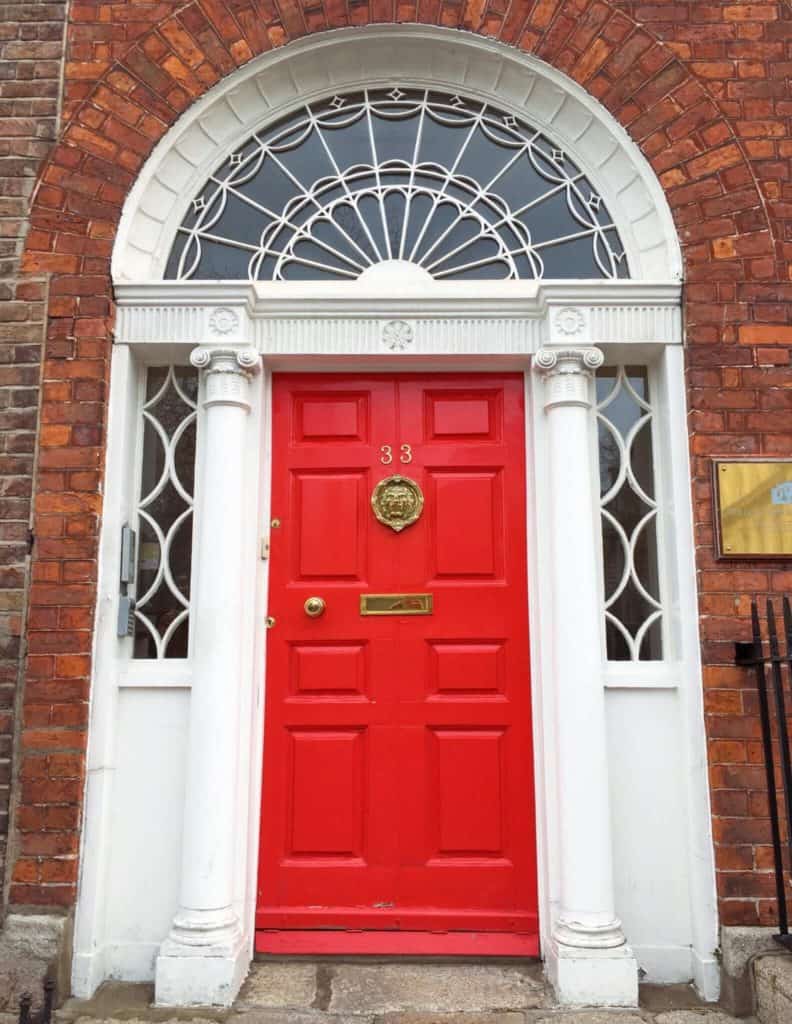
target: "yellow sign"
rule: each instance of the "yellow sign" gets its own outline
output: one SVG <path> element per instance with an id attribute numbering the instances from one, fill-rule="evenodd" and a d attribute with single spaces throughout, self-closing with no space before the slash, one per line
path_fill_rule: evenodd
<path id="1" fill-rule="evenodd" d="M 715 468 L 718 503 L 719 537 L 719 554 L 728 557 L 792 557 L 792 461 L 746 461 L 717 461 Z"/>

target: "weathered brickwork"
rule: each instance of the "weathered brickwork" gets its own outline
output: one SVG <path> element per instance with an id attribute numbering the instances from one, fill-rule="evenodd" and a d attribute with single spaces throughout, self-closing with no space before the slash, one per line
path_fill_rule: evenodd
<path id="1" fill-rule="evenodd" d="M 730 666 L 733 640 L 746 637 L 749 597 L 792 591 L 792 571 L 780 564 L 718 563 L 713 554 L 710 461 L 713 455 L 746 454 L 792 455 L 792 260 L 792 93 L 792 7 L 786 2 L 579 0 L 308 0 L 197 0 L 187 3 L 74 2 L 71 7 L 64 91 L 64 132 L 44 173 L 33 210 L 25 263 L 31 274 L 51 274 L 36 510 L 35 581 L 31 590 L 22 772 L 18 825 L 21 848 L 10 896 L 16 904 L 66 905 L 74 899 L 83 753 L 85 748 L 106 378 L 112 316 L 108 259 L 124 198 L 154 144 L 185 108 L 223 76 L 252 57 L 307 33 L 377 21 L 424 22 L 481 33 L 534 53 L 576 79 L 624 125 L 660 176 L 685 249 L 691 446 L 707 712 L 719 887 L 724 924 L 768 921 L 772 903 L 756 709 L 748 676 Z"/>
<path id="2" fill-rule="evenodd" d="M 3 880 L 8 829 L 15 704 L 21 654 L 25 596 L 28 579 L 28 542 L 39 391 L 40 363 L 46 313 L 46 279 L 41 275 L 19 276 L 19 262 L 28 228 L 27 213 L 39 170 L 55 139 L 64 39 L 65 3 L 0 4 L 0 885 Z"/>

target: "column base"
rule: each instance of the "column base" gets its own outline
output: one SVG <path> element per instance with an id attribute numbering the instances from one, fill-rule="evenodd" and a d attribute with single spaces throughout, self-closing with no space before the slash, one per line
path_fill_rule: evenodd
<path id="1" fill-rule="evenodd" d="M 546 967 L 559 1003 L 568 1006 L 617 1006 L 634 1007 L 638 1005 L 638 963 L 629 946 L 625 944 L 615 948 L 584 948 L 567 946 L 552 940 L 548 953 Z"/>
<path id="2" fill-rule="evenodd" d="M 248 972 L 250 961 L 248 945 L 241 936 L 233 946 L 220 947 L 216 945 L 207 947 L 185 945 L 169 939 L 164 942 L 156 961 L 155 982 L 155 1006 L 231 1006 Z"/>

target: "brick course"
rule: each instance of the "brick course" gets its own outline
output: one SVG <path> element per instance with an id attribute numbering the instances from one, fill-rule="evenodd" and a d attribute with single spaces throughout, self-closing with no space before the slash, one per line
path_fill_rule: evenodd
<path id="1" fill-rule="evenodd" d="M 714 558 L 710 472 L 713 455 L 792 455 L 792 366 L 792 183 L 789 176 L 792 151 L 792 7 L 787 1 L 758 3 L 607 0 L 307 0 L 194 0 L 188 3 L 75 2 L 71 5 L 64 85 L 64 130 L 42 175 L 32 214 L 24 265 L 32 275 L 50 275 L 36 510 L 36 545 L 28 624 L 30 649 L 25 694 L 18 824 L 20 848 L 10 895 L 15 904 L 65 905 L 73 902 L 86 724 L 107 366 L 112 319 L 109 258 L 123 200 L 152 147 L 193 100 L 250 57 L 314 31 L 373 22 L 415 21 L 478 32 L 533 53 L 576 79 L 624 125 L 655 169 L 673 211 L 685 254 L 690 429 L 706 707 L 720 904 L 724 924 L 768 922 L 773 909 L 756 707 L 750 678 L 731 665 L 734 640 L 748 637 L 748 599 L 791 589 L 792 574 L 785 563 L 719 562 Z"/>
<path id="2" fill-rule="evenodd" d="M 42 275 L 19 275 L 19 262 L 28 228 L 27 214 L 42 160 L 49 154 L 56 135 L 61 66 L 64 46 L 65 3 L 0 4 L 0 884 L 4 876 L 8 827 L 15 703 L 22 650 L 23 623 L 28 575 L 28 543 L 39 396 L 40 363 L 46 316 L 47 280 Z"/>

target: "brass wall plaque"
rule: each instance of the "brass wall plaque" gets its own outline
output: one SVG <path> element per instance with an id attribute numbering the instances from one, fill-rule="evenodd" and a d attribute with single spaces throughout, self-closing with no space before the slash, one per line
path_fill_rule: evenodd
<path id="1" fill-rule="evenodd" d="M 786 460 L 737 460 L 715 462 L 715 480 L 717 497 L 719 555 L 725 557 L 748 557 L 785 558 L 792 557 L 792 461 Z"/>
<path id="2" fill-rule="evenodd" d="M 395 531 L 399 532 L 419 519 L 424 505 L 424 497 L 418 484 L 410 478 L 398 475 L 394 475 L 381 480 L 374 489 L 371 499 L 371 505 L 377 520 Z"/>
<path id="3" fill-rule="evenodd" d="M 405 615 L 431 615 L 433 611 L 433 595 L 426 593 L 415 593 L 411 594 L 360 594 L 360 616 Z"/>

